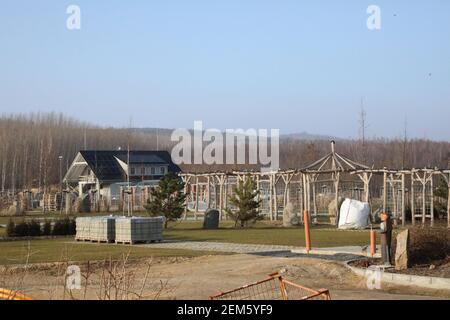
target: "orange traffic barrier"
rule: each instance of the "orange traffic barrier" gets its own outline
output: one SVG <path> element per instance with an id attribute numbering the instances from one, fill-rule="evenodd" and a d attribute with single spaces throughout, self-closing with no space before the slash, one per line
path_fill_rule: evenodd
<path id="1" fill-rule="evenodd" d="M 0 300 L 33 300 L 32 298 L 23 294 L 19 292 L 10 290 L 8 289 L 4 289 L 0 288 Z"/>
<path id="2" fill-rule="evenodd" d="M 310 237 L 309 220 L 309 215 L 307 210 L 304 210 L 304 221 L 305 239 L 305 244 L 307 253 L 309 253 L 311 250 L 311 241 Z"/>
<path id="3" fill-rule="evenodd" d="M 370 234 L 370 249 L 371 257 L 374 257 L 376 253 L 376 233 L 375 231 L 371 229 Z"/>

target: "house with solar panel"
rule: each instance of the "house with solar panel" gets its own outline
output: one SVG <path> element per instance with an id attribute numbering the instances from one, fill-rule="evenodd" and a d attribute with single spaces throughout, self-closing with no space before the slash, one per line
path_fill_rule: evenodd
<path id="1" fill-rule="evenodd" d="M 140 197 L 143 190 L 149 187 L 157 186 L 161 178 L 168 173 L 178 173 L 182 170 L 172 162 L 169 152 L 165 151 L 133 151 L 118 150 L 114 151 L 79 151 L 68 170 L 63 181 L 71 194 L 76 194 L 78 198 L 84 202 L 85 206 L 90 207 L 94 203 L 101 203 L 109 209 L 118 208 L 125 188 L 126 190 L 129 184 L 134 192 L 133 197 Z M 90 211 L 89 208 L 84 211 Z"/>

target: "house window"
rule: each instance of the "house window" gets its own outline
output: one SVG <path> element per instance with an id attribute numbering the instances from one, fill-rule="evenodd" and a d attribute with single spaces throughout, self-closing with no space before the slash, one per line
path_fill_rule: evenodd
<path id="1" fill-rule="evenodd" d="M 155 175 L 156 172 L 155 167 L 151 167 L 151 175 Z"/>
<path id="2" fill-rule="evenodd" d="M 145 168 L 143 165 L 141 168 L 141 175 L 145 175 Z"/>
<path id="3" fill-rule="evenodd" d="M 136 173 L 135 167 L 132 166 L 130 169 L 130 175 L 135 175 Z"/>
<path id="4" fill-rule="evenodd" d="M 165 167 L 160 167 L 160 174 L 163 175 L 165 174 Z"/>

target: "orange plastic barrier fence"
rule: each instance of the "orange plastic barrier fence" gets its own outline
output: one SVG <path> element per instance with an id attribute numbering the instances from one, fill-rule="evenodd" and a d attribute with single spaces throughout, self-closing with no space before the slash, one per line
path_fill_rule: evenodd
<path id="1" fill-rule="evenodd" d="M 0 300 L 33 300 L 32 298 L 23 294 L 19 292 L 10 290 L 8 289 L 4 289 L 0 288 Z"/>
<path id="2" fill-rule="evenodd" d="M 316 290 L 308 288 L 302 286 L 286 280 L 278 273 L 270 275 L 267 279 L 260 281 L 232 290 L 226 292 L 222 292 L 209 298 L 212 300 L 332 300 L 328 289 L 324 289 Z"/>

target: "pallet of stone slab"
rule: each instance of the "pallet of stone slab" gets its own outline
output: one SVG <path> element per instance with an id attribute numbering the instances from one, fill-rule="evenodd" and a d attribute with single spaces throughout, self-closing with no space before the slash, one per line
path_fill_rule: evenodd
<path id="1" fill-rule="evenodd" d="M 80 217 L 76 218 L 76 235 L 75 239 L 78 241 L 89 241 L 90 239 L 90 222 L 92 218 L 90 217 Z"/>
<path id="2" fill-rule="evenodd" d="M 129 218 L 116 218 L 116 227 L 115 242 L 118 243 L 128 244 L 145 243 L 149 243 L 163 240 L 162 231 L 163 233 L 164 218 L 162 217 L 147 218 L 139 217 L 133 217 Z"/>
<path id="3" fill-rule="evenodd" d="M 115 217 L 95 217 L 90 219 L 89 235 L 89 239 L 93 242 L 106 243 L 115 242 Z"/>

